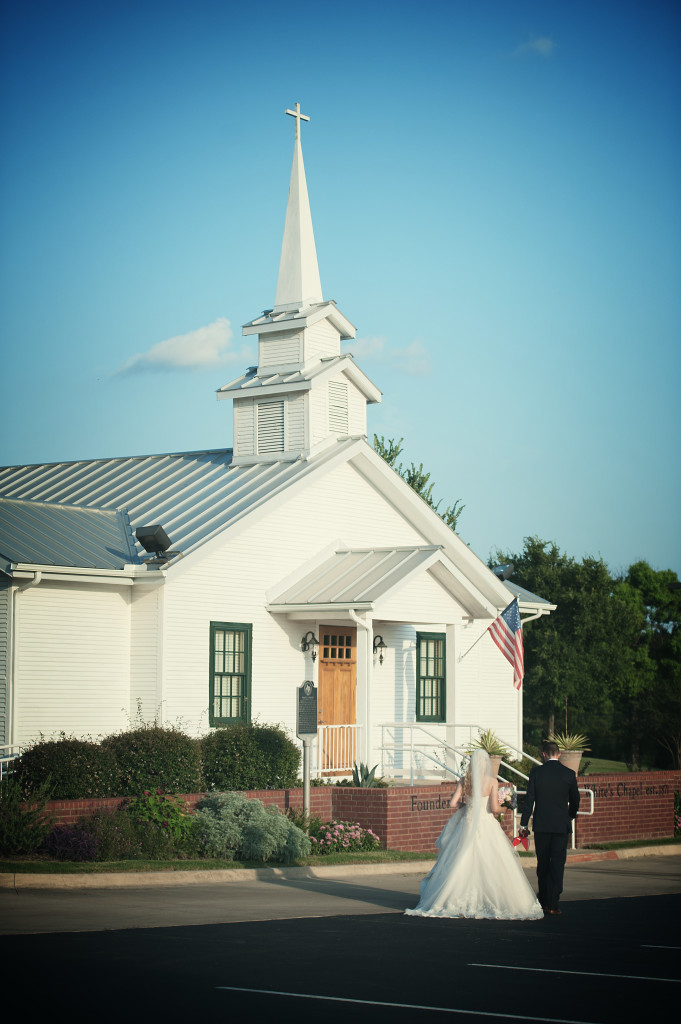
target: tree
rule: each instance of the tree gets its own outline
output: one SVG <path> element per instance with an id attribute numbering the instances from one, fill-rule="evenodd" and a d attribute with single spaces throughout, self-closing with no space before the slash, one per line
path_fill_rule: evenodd
<path id="1" fill-rule="evenodd" d="M 497 551 L 495 561 L 515 563 L 513 581 L 557 605 L 550 617 L 524 625 L 525 667 L 524 706 L 527 735 L 537 743 L 555 729 L 585 733 L 598 742 L 598 755 L 624 759 L 631 765 L 665 760 L 678 768 L 681 757 L 681 593 L 676 576 L 671 570 L 655 571 L 645 561 L 634 563 L 624 575 L 613 576 L 602 559 L 587 557 L 580 562 L 561 552 L 556 544 L 530 536 L 519 554 Z"/>
<path id="2" fill-rule="evenodd" d="M 641 751 L 654 756 L 656 747 L 664 751 L 672 767 L 681 768 L 681 589 L 675 573 L 671 570 L 655 571 L 644 560 L 631 565 L 618 584 L 620 592 L 636 610 L 638 630 L 635 639 L 635 655 L 636 673 L 630 686 L 621 688 L 621 705 L 628 718 L 633 747 L 632 762 L 639 763 Z"/>
<path id="3" fill-rule="evenodd" d="M 586 557 L 580 562 L 561 552 L 555 543 L 530 536 L 519 554 L 497 551 L 495 562 L 514 562 L 514 582 L 558 606 L 549 617 L 527 624 L 524 629 L 526 683 L 524 701 L 528 730 L 534 742 L 539 742 L 556 729 L 602 735 L 612 721 L 612 694 L 617 682 L 632 675 L 631 637 L 635 635 L 637 620 L 615 593 L 615 584 L 606 564 L 600 559 Z"/>
<path id="4" fill-rule="evenodd" d="M 385 440 L 384 436 L 378 437 L 375 433 L 373 445 L 376 451 L 440 517 L 452 530 L 456 531 L 458 520 L 465 507 L 461 500 L 457 499 L 452 506 L 448 506 L 443 512 L 439 511 L 441 500 L 435 502 L 432 495 L 434 482 L 430 482 L 430 474 L 424 471 L 423 462 L 418 467 L 412 462 L 409 467 L 403 467 L 402 463 L 396 464 L 402 450 L 403 437 L 397 442 L 393 439 Z"/>

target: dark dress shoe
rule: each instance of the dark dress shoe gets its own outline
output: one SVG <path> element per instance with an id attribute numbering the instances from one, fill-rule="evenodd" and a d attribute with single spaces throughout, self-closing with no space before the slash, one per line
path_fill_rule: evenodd
<path id="1" fill-rule="evenodd" d="M 553 916 L 561 915 L 562 911 L 561 910 L 556 908 L 557 909 L 550 909 L 546 912 L 550 915 Z"/>

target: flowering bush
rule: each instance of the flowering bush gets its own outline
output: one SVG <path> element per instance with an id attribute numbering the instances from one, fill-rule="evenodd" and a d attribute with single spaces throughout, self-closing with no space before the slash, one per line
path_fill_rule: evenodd
<path id="1" fill-rule="evenodd" d="M 311 824 L 310 830 L 311 854 L 316 855 L 323 855 L 335 852 L 348 852 L 371 851 L 379 848 L 380 842 L 379 837 L 370 829 L 365 829 L 357 823 L 353 823 L 333 820 L 327 823 Z"/>

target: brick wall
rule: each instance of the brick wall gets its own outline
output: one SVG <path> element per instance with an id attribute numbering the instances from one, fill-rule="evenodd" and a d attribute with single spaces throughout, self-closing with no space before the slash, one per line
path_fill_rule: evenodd
<path id="1" fill-rule="evenodd" d="M 660 772 L 592 775 L 579 777 L 580 788 L 590 788 L 594 794 L 594 814 L 590 816 L 580 814 L 577 819 L 576 846 L 622 840 L 666 838 L 674 835 L 673 819 L 674 791 L 681 791 L 681 771 Z M 589 811 L 589 795 L 582 792 L 580 810 Z"/>
<path id="2" fill-rule="evenodd" d="M 312 787 L 310 792 L 311 814 L 324 820 L 337 819 L 358 822 L 378 835 L 384 848 L 417 852 L 433 851 L 436 839 L 450 815 L 448 804 L 454 786 L 450 783 L 427 786 L 365 789 L 346 787 Z M 681 772 L 630 773 L 579 777 L 580 788 L 588 787 L 594 791 L 594 815 L 579 815 L 576 830 L 576 846 L 620 840 L 665 838 L 673 836 L 674 791 L 681 791 Z M 112 809 L 123 803 L 122 798 L 51 802 L 47 807 L 58 822 L 71 823 L 99 808 Z M 290 807 L 302 808 L 302 789 L 251 791 L 247 795 L 284 811 Z M 511 835 L 512 813 L 505 811 L 503 826 L 507 834 Z M 202 794 L 190 794 L 184 798 L 192 809 L 201 798 Z M 589 810 L 589 796 L 582 793 L 582 809 Z"/>

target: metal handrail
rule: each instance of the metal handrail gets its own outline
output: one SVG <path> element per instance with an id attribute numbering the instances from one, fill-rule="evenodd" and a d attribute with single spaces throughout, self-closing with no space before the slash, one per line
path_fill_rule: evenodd
<path id="1" fill-rule="evenodd" d="M 414 784 L 414 760 L 413 753 L 415 748 L 430 747 L 431 743 L 414 743 L 414 731 L 417 730 L 427 736 L 439 746 L 459 757 L 465 756 L 464 751 L 448 743 L 442 738 L 431 732 L 418 723 L 394 722 L 390 723 L 383 723 L 381 727 L 383 740 L 385 729 L 409 729 L 411 741 L 407 747 L 404 743 L 386 743 L 382 741 L 379 749 L 383 752 L 387 750 L 410 751 L 410 785 Z M 461 774 L 451 767 L 441 762 L 430 754 L 423 752 L 422 755 L 437 764 L 446 771 L 460 779 Z M 382 761 L 382 771 L 386 772 L 385 765 Z"/>
<path id="2" fill-rule="evenodd" d="M 414 750 L 430 746 L 430 743 L 414 742 L 414 731 L 416 730 L 428 737 L 439 746 L 452 753 L 458 758 L 468 756 L 466 748 L 454 746 L 416 722 L 388 722 L 381 725 L 383 739 L 384 729 L 410 729 L 410 745 L 391 743 L 381 742 L 380 751 L 397 750 L 410 752 L 410 781 L 413 786 L 414 779 L 414 761 L 413 754 Z M 474 744 L 472 730 L 476 730 L 480 733 L 484 731 L 483 727 L 477 724 L 460 724 L 454 723 L 449 728 L 468 729 L 470 734 L 469 745 Z M 446 771 L 460 779 L 461 774 L 454 769 L 421 750 L 421 755 L 438 764 Z M 511 751 L 538 764 L 542 763 L 532 756 L 501 739 L 501 743 Z M 506 768 L 527 782 L 529 777 L 502 759 L 500 766 Z M 506 781 L 502 776 L 498 776 L 502 781 Z M 381 768 L 385 772 L 385 764 Z"/>
<path id="3" fill-rule="evenodd" d="M 589 787 L 579 787 L 579 792 L 589 794 L 590 800 L 590 807 L 588 811 L 577 810 L 577 815 L 591 816 L 595 813 L 594 793 Z M 513 837 L 517 836 L 517 823 L 518 813 L 516 808 L 513 808 L 513 824 L 512 829 Z M 571 829 L 571 849 L 576 849 L 575 840 L 575 829 Z M 526 790 L 516 790 L 518 796 L 526 795 Z"/>
<path id="4" fill-rule="evenodd" d="M 9 765 L 21 755 L 22 747 L 16 744 L 8 744 L 6 745 L 0 745 L 0 779 L 4 777 L 7 773 Z M 3 751 L 10 751 L 6 755 Z"/>

